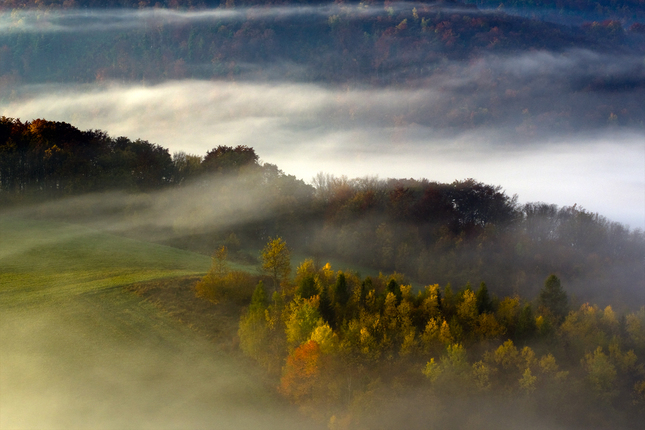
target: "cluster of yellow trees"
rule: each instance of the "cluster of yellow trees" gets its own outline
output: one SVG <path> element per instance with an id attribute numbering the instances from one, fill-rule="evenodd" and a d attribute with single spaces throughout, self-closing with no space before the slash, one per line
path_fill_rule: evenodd
<path id="1" fill-rule="evenodd" d="M 362 278 L 349 271 L 334 271 L 329 264 L 317 268 L 312 260 L 306 260 L 298 266 L 295 277 L 290 278 L 289 252 L 281 238 L 268 243 L 262 255 L 265 272 L 270 276 L 272 285 L 268 288 L 260 280 L 253 293 L 250 304 L 241 319 L 238 333 L 242 350 L 260 364 L 279 381 L 278 389 L 281 394 L 318 417 L 332 420 L 336 427 L 355 425 L 381 399 L 389 398 L 403 387 L 420 388 L 439 396 L 471 395 L 483 393 L 549 400 L 540 404 L 556 407 L 566 396 L 583 395 L 588 404 L 597 404 L 627 413 L 640 413 L 645 405 L 645 367 L 641 358 L 645 352 L 645 310 L 619 315 L 609 306 L 603 309 L 587 304 L 575 310 L 569 310 L 569 300 L 557 277 L 549 275 L 538 297 L 532 302 L 516 296 L 499 299 L 490 295 L 484 282 L 475 290 L 469 284 L 455 292 L 451 286 L 428 285 L 416 292 L 399 273 Z"/>

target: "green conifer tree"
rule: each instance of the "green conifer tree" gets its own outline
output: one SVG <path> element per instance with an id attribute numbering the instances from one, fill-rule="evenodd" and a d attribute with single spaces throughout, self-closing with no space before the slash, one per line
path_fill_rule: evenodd
<path id="1" fill-rule="evenodd" d="M 561 285 L 560 279 L 556 275 L 552 274 L 546 280 L 544 286 L 540 292 L 539 297 L 539 304 L 550 312 L 557 322 L 563 321 L 569 310 L 569 302 L 568 297 Z"/>
<path id="2" fill-rule="evenodd" d="M 493 313 L 493 304 L 486 285 L 483 281 L 476 293 L 477 305 L 479 314 L 486 313 Z"/>

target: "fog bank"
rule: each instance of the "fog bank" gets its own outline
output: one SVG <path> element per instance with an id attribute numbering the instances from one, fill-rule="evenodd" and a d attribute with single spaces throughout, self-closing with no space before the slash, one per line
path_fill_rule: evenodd
<path id="1" fill-rule="evenodd" d="M 564 205 L 575 204 L 636 228 L 645 226 L 645 136 L 641 130 L 608 127 L 592 133 L 546 134 L 535 136 L 518 136 L 515 130 L 502 128 L 443 129 L 406 121 L 410 114 L 440 106 L 452 93 L 433 87 L 416 90 L 397 89 L 346 89 L 294 83 L 270 84 L 266 83 L 182 80 L 155 85 L 125 84 L 45 85 L 20 87 L 20 95 L 0 105 L 0 114 L 27 120 L 38 118 L 70 122 L 81 129 L 102 129 L 114 136 L 145 139 L 168 148 L 172 152 L 183 151 L 200 155 L 219 145 L 247 145 L 255 148 L 263 161 L 276 164 L 286 172 L 308 181 L 319 171 L 352 177 L 365 176 L 426 178 L 444 182 L 471 177 L 484 182 L 502 185 L 509 194 L 518 194 L 521 201 L 542 201 Z"/>

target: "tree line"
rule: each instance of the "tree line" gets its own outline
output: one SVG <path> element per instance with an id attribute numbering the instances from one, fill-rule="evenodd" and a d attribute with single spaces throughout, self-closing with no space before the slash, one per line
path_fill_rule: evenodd
<path id="1" fill-rule="evenodd" d="M 67 123 L 39 119 L 23 122 L 18 119 L 0 117 L 0 199 L 6 203 L 33 198 L 44 199 L 110 190 L 121 190 L 133 192 L 146 192 L 186 183 L 205 174 L 225 175 L 249 167 L 261 168 L 254 149 L 243 146 L 234 147 L 218 146 L 207 153 L 204 157 L 186 154 L 181 152 L 170 155 L 168 149 L 141 139 L 132 140 L 125 137 L 114 138 L 99 130 L 82 131 Z M 267 165 L 265 169 L 270 170 L 272 166 Z"/>

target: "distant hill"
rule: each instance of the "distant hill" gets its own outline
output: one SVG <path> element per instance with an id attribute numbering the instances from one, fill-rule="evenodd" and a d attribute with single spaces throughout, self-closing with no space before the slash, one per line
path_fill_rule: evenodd
<path id="1" fill-rule="evenodd" d="M 462 7 L 456 3 L 400 4 L 389 6 L 331 6 L 293 15 L 280 10 L 257 9 L 257 13 L 209 14 L 176 12 L 176 16 L 156 13 L 152 8 L 141 12 L 73 14 L 58 9 L 41 15 L 26 11 L 5 16 L 7 32 L 0 34 L 0 93 L 5 101 L 16 97 L 15 86 L 38 83 L 157 82 L 180 79 L 199 79 L 312 82 L 324 85 L 419 88 L 427 85 L 453 95 L 440 105 L 432 105 L 426 110 L 406 113 L 401 121 L 437 128 L 507 127 L 523 138 L 556 131 L 566 133 L 612 126 L 643 128 L 645 115 L 645 69 L 641 60 L 645 52 L 645 24 L 606 20 L 570 26 L 509 14 Z M 530 67 L 530 74 L 517 72 L 524 67 Z"/>

